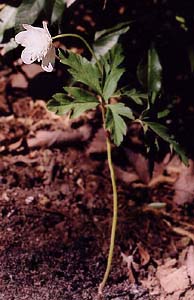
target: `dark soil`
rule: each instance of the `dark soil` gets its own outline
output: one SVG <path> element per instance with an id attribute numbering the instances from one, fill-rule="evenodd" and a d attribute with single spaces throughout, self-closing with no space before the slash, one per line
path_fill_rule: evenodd
<path id="1" fill-rule="evenodd" d="M 0 300 L 18 300 L 27 299 L 34 300 L 95 299 L 99 283 L 102 279 L 105 269 L 109 243 L 112 212 L 112 191 L 103 143 L 102 131 L 98 129 L 100 121 L 96 123 L 95 131 L 93 131 L 94 115 L 90 113 L 72 123 L 65 117 L 57 117 L 47 112 L 42 101 L 33 101 L 29 98 L 15 98 L 6 93 L 6 82 L 2 94 L 2 116 L 0 120 L 1 131 L 0 198 L 1 219 L 0 224 Z M 182 235 L 174 234 L 171 226 L 179 224 L 181 218 L 189 223 L 188 211 L 184 211 L 185 216 L 180 217 L 182 210 L 177 210 L 173 203 L 173 188 L 159 181 L 157 185 L 149 188 L 137 175 L 146 170 L 145 166 L 138 167 L 138 155 L 131 153 L 137 159 L 131 165 L 121 150 L 112 149 L 118 177 L 119 218 L 114 260 L 109 280 L 104 292 L 104 299 L 164 299 L 164 294 L 168 300 L 168 293 L 161 287 L 160 278 L 156 277 L 158 266 L 162 265 L 168 257 L 178 260 L 179 256 L 192 242 L 192 238 L 185 233 L 187 240 L 183 240 Z M 149 208 L 148 203 L 155 201 L 164 201 L 167 205 L 166 210 L 158 211 Z M 192 285 L 188 285 L 182 293 L 187 289 L 192 290 Z"/>

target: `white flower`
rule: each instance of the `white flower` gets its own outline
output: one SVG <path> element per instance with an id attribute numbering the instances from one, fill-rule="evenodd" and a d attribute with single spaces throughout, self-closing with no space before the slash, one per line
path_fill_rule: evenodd
<path id="1" fill-rule="evenodd" d="M 55 49 L 52 43 L 52 38 L 49 32 L 47 27 L 47 23 L 43 20 L 43 28 L 37 27 L 32 26 L 27 24 L 23 24 L 23 26 L 26 30 L 19 33 L 15 36 L 15 41 L 19 44 L 26 48 L 22 51 L 21 57 L 22 61 L 26 64 L 30 64 L 37 60 L 42 62 L 41 66 L 45 71 L 49 72 L 53 71 L 53 69 L 55 61 Z"/>
<path id="2" fill-rule="evenodd" d="M 66 0 L 66 3 L 67 7 L 71 6 L 76 0 Z"/>

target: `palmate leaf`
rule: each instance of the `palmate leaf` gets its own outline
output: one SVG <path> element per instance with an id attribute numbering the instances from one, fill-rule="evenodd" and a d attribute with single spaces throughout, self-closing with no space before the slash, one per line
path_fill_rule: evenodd
<path id="1" fill-rule="evenodd" d="M 145 124 L 156 134 L 165 141 L 169 143 L 177 154 L 179 155 L 184 164 L 188 166 L 188 159 L 184 151 L 181 147 L 174 139 L 174 138 L 169 135 L 169 132 L 167 127 L 161 124 L 154 122 L 150 122 L 144 121 Z"/>
<path id="2" fill-rule="evenodd" d="M 124 58 L 122 48 L 120 44 L 116 44 L 104 57 L 101 58 L 100 63 L 104 66 L 105 76 L 105 81 L 103 89 L 103 97 L 107 103 L 108 99 L 113 95 L 117 88 L 118 82 L 125 70 L 124 68 L 119 67 L 122 62 L 123 62 Z"/>
<path id="3" fill-rule="evenodd" d="M 102 94 L 102 90 L 100 85 L 101 75 L 101 74 L 98 68 L 95 64 L 93 64 L 85 58 L 79 55 L 69 51 L 65 51 L 65 53 L 61 51 L 60 50 L 59 55 L 61 62 L 62 63 L 68 66 L 69 68 L 68 70 L 73 77 L 75 81 L 80 82 L 88 86 L 94 90 L 94 91 L 100 95 Z"/>
<path id="4" fill-rule="evenodd" d="M 96 97 L 92 95 L 92 94 L 80 88 L 74 87 L 65 87 L 64 90 L 69 94 L 62 93 L 58 93 L 54 95 L 53 94 L 53 99 L 50 100 L 47 105 L 48 109 L 58 114 L 62 115 L 70 112 L 71 114 L 70 113 L 71 118 L 75 118 L 79 117 L 82 113 L 88 110 L 96 108 L 96 107 L 99 103 Z"/>
<path id="5" fill-rule="evenodd" d="M 102 30 L 95 33 L 93 48 L 97 57 L 104 56 L 112 47 L 116 45 L 120 36 L 125 33 L 129 30 L 129 24 L 132 22 L 122 22 L 124 23 L 120 23 L 115 26 L 111 28 Z"/>
<path id="6" fill-rule="evenodd" d="M 122 103 L 115 103 L 117 104 L 112 104 L 106 105 L 106 116 L 105 123 L 106 129 L 110 131 L 111 137 L 116 145 L 119 146 L 123 140 L 123 136 L 126 135 L 127 129 L 127 127 L 123 117 L 126 117 L 130 119 L 133 119 L 132 111 Z"/>

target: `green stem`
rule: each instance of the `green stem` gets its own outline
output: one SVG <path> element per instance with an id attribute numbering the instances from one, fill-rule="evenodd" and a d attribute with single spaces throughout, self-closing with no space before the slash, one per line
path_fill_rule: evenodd
<path id="1" fill-rule="evenodd" d="M 52 38 L 52 40 L 59 39 L 57 38 L 70 37 L 74 37 L 80 39 L 85 45 L 89 51 L 96 61 L 97 64 L 100 72 L 101 72 L 102 75 L 103 73 L 103 69 L 99 62 L 97 57 L 92 49 L 88 43 L 84 38 L 77 34 L 69 33 L 65 33 L 67 34 L 60 34 Z"/>
<path id="2" fill-rule="evenodd" d="M 117 225 L 118 205 L 117 188 L 116 183 L 115 174 L 112 161 L 111 148 L 111 144 L 109 136 L 107 136 L 106 139 L 107 152 L 108 162 L 111 178 L 112 187 L 113 193 L 113 215 L 111 233 L 110 244 L 109 248 L 109 252 L 107 261 L 107 265 L 102 282 L 100 284 L 98 290 L 98 294 L 100 298 L 102 296 L 102 292 L 105 285 L 109 276 L 110 271 L 111 267 L 114 249 L 115 241 L 116 229 Z M 104 122 L 104 108 L 102 108 L 103 124 Z"/>

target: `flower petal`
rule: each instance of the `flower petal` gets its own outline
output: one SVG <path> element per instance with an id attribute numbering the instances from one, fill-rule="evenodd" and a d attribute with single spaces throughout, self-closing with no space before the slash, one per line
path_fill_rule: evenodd
<path id="1" fill-rule="evenodd" d="M 42 59 L 42 63 L 41 67 L 44 68 L 42 69 L 48 72 L 52 72 L 54 67 L 55 59 L 55 49 L 53 45 L 52 44 L 48 51 L 46 55 Z"/>
<path id="2" fill-rule="evenodd" d="M 19 33 L 15 36 L 15 41 L 19 44 L 20 44 L 24 47 L 31 47 L 35 49 L 39 48 L 43 48 L 45 45 L 49 44 L 48 37 L 48 35 L 45 35 L 44 29 L 43 29 L 40 31 L 33 30 L 27 31 L 23 31 Z"/>
<path id="3" fill-rule="evenodd" d="M 36 28 L 28 24 L 22 24 L 23 28 L 27 30 L 29 30 L 34 28 Z"/>
<path id="4" fill-rule="evenodd" d="M 34 62 L 37 58 L 38 57 L 31 52 L 33 51 L 31 51 L 27 48 L 25 48 L 22 52 L 21 57 L 22 61 L 26 64 L 30 64 Z"/>
<path id="5" fill-rule="evenodd" d="M 27 32 L 28 30 L 28 33 L 33 31 L 34 32 L 40 32 L 45 33 L 43 28 L 39 27 L 35 27 L 31 25 L 27 24 L 22 24 L 22 25 L 26 30 Z"/>
<path id="6" fill-rule="evenodd" d="M 16 43 L 20 44 L 24 47 L 26 47 L 26 46 L 28 42 L 28 38 L 27 33 L 26 31 L 23 31 L 19 33 L 15 36 L 15 39 Z"/>
<path id="7" fill-rule="evenodd" d="M 47 26 L 47 22 L 45 21 L 41 22 L 43 23 L 43 28 L 48 35 L 50 39 L 51 37 L 51 36 Z"/>

